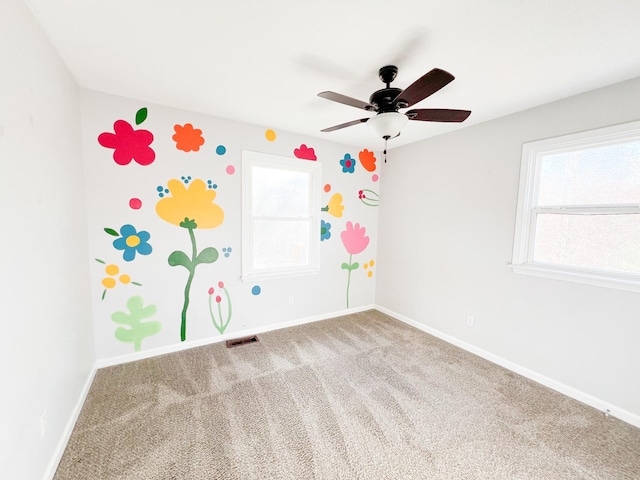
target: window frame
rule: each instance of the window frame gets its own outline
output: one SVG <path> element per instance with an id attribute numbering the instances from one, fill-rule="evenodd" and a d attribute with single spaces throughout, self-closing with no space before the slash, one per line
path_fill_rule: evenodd
<path id="1" fill-rule="evenodd" d="M 242 244 L 241 279 L 245 282 L 253 282 L 271 279 L 277 279 L 316 274 L 320 272 L 321 198 L 322 166 L 320 162 L 246 150 L 242 150 Z M 310 235 L 308 249 L 308 262 L 301 266 L 283 266 L 264 268 L 255 268 L 253 261 L 253 222 L 266 218 L 253 215 L 253 178 L 252 171 L 253 167 L 268 168 L 293 172 L 302 172 L 310 174 L 309 209 L 309 215 L 295 218 L 307 220 L 310 224 Z M 270 221 L 276 221 L 281 218 L 285 221 L 290 221 L 293 217 L 281 216 L 269 216 Z"/>
<path id="2" fill-rule="evenodd" d="M 509 266 L 517 273 L 629 291 L 640 292 L 640 274 L 618 272 L 607 270 L 537 262 L 533 260 L 537 214 L 548 213 L 599 214 L 629 213 L 640 214 L 640 204 L 579 205 L 537 206 L 538 183 L 541 164 L 540 160 L 546 155 L 631 142 L 640 141 L 640 120 L 623 124 L 536 141 L 523 143 L 512 262 Z"/>

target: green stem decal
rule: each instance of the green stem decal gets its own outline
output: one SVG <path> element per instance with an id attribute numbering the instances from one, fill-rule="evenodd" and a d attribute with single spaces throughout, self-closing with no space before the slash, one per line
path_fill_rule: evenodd
<path id="1" fill-rule="evenodd" d="M 222 312 L 222 297 L 218 295 L 214 297 L 214 289 L 212 286 L 209 290 L 209 309 L 211 318 L 214 326 L 220 334 L 223 334 L 231 319 L 232 315 L 232 310 L 231 299 L 227 289 L 224 286 L 224 282 L 219 282 L 218 287 L 224 292 L 228 306 L 227 317 L 226 321 L 224 320 Z M 212 301 L 214 298 L 218 305 L 217 308 L 219 319 L 217 319 L 212 306 Z"/>
<path id="2" fill-rule="evenodd" d="M 190 293 L 191 285 L 195 275 L 196 266 L 202 263 L 212 263 L 216 261 L 218 257 L 218 251 L 212 247 L 207 247 L 198 254 L 194 231 L 197 227 L 195 221 L 185 218 L 185 221 L 179 225 L 188 230 L 192 247 L 191 252 L 191 259 L 183 251 L 175 251 L 170 254 L 168 258 L 168 262 L 170 266 L 174 266 L 181 265 L 189 271 L 189 275 L 185 286 L 184 295 L 184 302 L 181 315 L 181 330 L 180 328 L 181 341 L 186 341 L 186 334 L 187 312 L 190 301 Z"/>
<path id="3" fill-rule="evenodd" d="M 348 309 L 349 307 L 349 293 L 350 283 L 351 271 L 356 269 L 359 267 L 359 263 L 357 262 L 352 263 L 352 254 L 350 254 L 349 263 L 342 263 L 341 268 L 347 270 L 348 272 L 348 278 L 346 292 L 346 305 Z"/>

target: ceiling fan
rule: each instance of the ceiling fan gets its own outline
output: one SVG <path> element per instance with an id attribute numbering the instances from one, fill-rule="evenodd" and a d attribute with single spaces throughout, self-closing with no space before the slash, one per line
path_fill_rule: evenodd
<path id="1" fill-rule="evenodd" d="M 441 109 L 413 109 L 400 114 L 399 109 L 410 107 L 433 94 L 454 80 L 454 76 L 448 72 L 438 68 L 434 68 L 405 89 L 394 88 L 389 85 L 396 77 L 398 70 L 397 66 L 389 65 L 379 69 L 379 78 L 387 87 L 373 93 L 367 102 L 330 91 L 320 92 L 318 96 L 333 101 L 365 110 L 378 113 L 374 117 L 362 118 L 323 129 L 322 132 L 329 132 L 366 122 L 378 137 L 387 140 L 398 136 L 408 120 L 439 122 L 462 122 L 472 113 L 467 110 Z"/>

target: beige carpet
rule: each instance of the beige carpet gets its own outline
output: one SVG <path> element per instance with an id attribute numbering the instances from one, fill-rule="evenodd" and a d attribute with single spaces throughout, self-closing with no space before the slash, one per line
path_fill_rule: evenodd
<path id="1" fill-rule="evenodd" d="M 528 380 L 375 311 L 370 311 L 260 335 L 260 342 L 230 349 L 221 343 L 105 369 L 99 370 L 54 479 L 387 479 L 640 479 L 640 430 Z"/>

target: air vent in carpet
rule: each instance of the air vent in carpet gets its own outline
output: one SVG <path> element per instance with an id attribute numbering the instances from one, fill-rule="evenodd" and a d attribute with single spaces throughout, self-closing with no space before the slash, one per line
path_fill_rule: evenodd
<path id="1" fill-rule="evenodd" d="M 258 337 L 255 335 L 252 336 L 244 337 L 236 339 L 231 340 L 227 340 L 226 343 L 227 348 L 231 348 L 233 347 L 245 345 L 257 342 L 259 341 Z"/>

